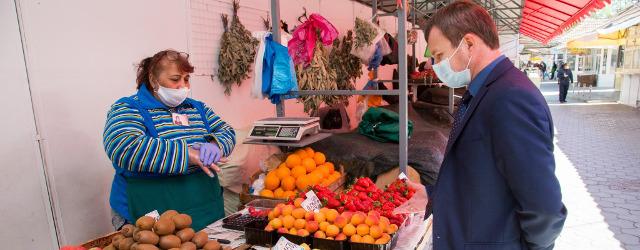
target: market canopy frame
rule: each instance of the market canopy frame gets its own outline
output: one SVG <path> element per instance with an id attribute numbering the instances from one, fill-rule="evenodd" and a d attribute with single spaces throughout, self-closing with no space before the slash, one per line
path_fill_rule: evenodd
<path id="1" fill-rule="evenodd" d="M 546 44 L 555 37 L 561 34 L 566 30 L 582 20 L 592 12 L 599 9 L 603 8 L 606 4 L 610 4 L 611 0 L 526 0 L 522 12 L 522 18 L 520 24 L 520 33 L 544 44 Z"/>

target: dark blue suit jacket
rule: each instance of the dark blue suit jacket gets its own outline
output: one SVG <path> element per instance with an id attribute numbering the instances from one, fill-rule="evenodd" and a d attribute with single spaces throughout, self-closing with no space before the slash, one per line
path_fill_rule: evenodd
<path id="1" fill-rule="evenodd" d="M 567 212 L 561 200 L 560 186 L 554 172 L 555 166 L 553 151 L 553 127 L 552 118 L 545 100 L 533 83 L 508 60 L 504 59 L 497 64 L 477 94 L 472 98 L 462 123 L 447 149 L 432 196 L 433 212 L 433 238 L 435 250 L 452 249 L 551 249 L 564 224 Z"/>

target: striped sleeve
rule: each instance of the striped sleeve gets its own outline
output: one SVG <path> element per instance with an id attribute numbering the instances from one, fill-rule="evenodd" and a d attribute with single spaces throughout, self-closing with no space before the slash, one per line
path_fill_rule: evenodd
<path id="1" fill-rule="evenodd" d="M 169 174 L 182 174 L 187 173 L 188 165 L 188 153 L 186 140 L 170 140 L 152 137 L 145 134 L 145 127 L 142 117 L 137 110 L 124 103 L 116 103 L 112 107 L 108 114 L 103 136 L 103 142 L 105 150 L 109 158 L 116 166 L 132 172 L 140 172 L 171 175 Z"/>
<path id="2" fill-rule="evenodd" d="M 207 106 L 205 106 L 206 115 L 210 126 L 211 135 L 215 138 L 216 142 L 221 149 L 225 157 L 229 156 L 233 150 L 235 146 L 236 142 L 236 138 L 234 129 L 228 124 L 222 120 L 219 116 L 214 113 L 212 109 Z"/>

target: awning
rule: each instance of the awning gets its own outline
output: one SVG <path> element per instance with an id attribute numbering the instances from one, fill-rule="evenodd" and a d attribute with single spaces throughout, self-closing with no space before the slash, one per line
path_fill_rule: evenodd
<path id="1" fill-rule="evenodd" d="M 566 48 L 570 49 L 579 48 L 606 48 L 617 47 L 620 45 L 624 44 L 624 39 L 618 39 L 614 40 L 610 39 L 599 38 L 594 40 L 586 41 L 575 40 L 568 42 Z"/>
<path id="2" fill-rule="evenodd" d="M 623 30 L 632 26 L 636 25 L 640 23 L 640 4 L 634 4 L 618 14 L 597 30 L 598 34 L 607 34 L 614 33 L 618 31 Z"/>
<path id="3" fill-rule="evenodd" d="M 565 30 L 581 20 L 592 11 L 602 8 L 612 0 L 525 0 L 522 16 L 523 15 L 520 25 L 520 33 L 524 35 L 546 44 L 553 38 L 561 33 Z"/>

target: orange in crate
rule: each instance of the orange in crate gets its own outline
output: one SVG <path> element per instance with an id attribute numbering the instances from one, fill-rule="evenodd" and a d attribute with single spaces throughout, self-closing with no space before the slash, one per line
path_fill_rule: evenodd
<path id="1" fill-rule="evenodd" d="M 287 167 L 292 168 L 301 164 L 302 163 L 302 159 L 299 155 L 295 154 L 292 154 L 288 156 L 285 162 Z"/>
<path id="2" fill-rule="evenodd" d="M 326 157 L 323 153 L 319 152 L 315 152 L 313 159 L 317 165 L 324 164 L 326 161 Z"/>
<path id="3" fill-rule="evenodd" d="M 315 170 L 316 168 L 316 162 L 311 158 L 306 158 L 302 160 L 302 166 L 304 166 L 306 170 L 307 173 L 309 173 Z"/>
<path id="4" fill-rule="evenodd" d="M 280 180 L 275 173 L 276 172 L 271 172 L 266 176 L 265 181 L 265 189 L 272 190 L 273 190 L 277 189 L 280 185 Z"/>
<path id="5" fill-rule="evenodd" d="M 282 198 L 284 195 L 284 190 L 282 188 L 278 188 L 274 191 L 273 192 L 273 197 L 278 198 Z"/>
<path id="6" fill-rule="evenodd" d="M 291 171 L 291 176 L 293 176 L 295 178 L 299 178 L 301 176 L 305 175 L 307 172 L 305 167 L 301 165 L 300 165 L 293 167 Z"/>
<path id="7" fill-rule="evenodd" d="M 286 167 L 280 167 L 276 169 L 276 174 L 278 178 L 283 179 L 286 177 L 290 176 L 290 169 Z"/>
<path id="8" fill-rule="evenodd" d="M 291 191 L 295 190 L 296 186 L 296 180 L 295 178 L 291 176 L 288 176 L 283 179 L 282 178 L 281 186 L 284 191 Z"/>
<path id="9" fill-rule="evenodd" d="M 297 187 L 299 191 L 305 191 L 310 185 L 311 181 L 309 176 L 307 175 L 303 175 L 305 176 L 300 176 L 296 181 L 296 187 Z"/>
<path id="10" fill-rule="evenodd" d="M 260 196 L 268 197 L 272 198 L 274 197 L 274 193 L 270 190 L 266 189 L 262 189 L 264 190 L 260 191 Z"/>

